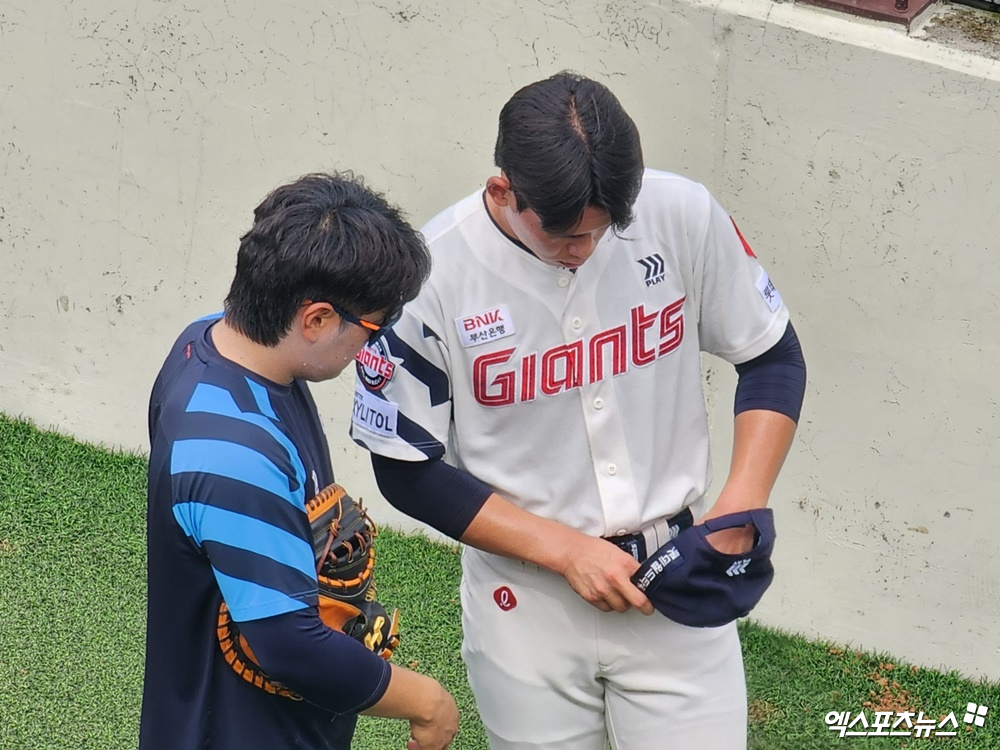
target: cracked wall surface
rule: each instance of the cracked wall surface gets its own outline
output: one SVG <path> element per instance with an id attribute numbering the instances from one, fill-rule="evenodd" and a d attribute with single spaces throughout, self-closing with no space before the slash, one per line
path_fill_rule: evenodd
<path id="1" fill-rule="evenodd" d="M 998 132 L 999 63 L 881 28 L 766 0 L 624 0 L 574 3 L 567 0 L 280 3 L 233 0 L 210 4 L 108 1 L 49 3 L 8 0 L 0 15 L 0 410 L 93 442 L 143 451 L 148 389 L 173 338 L 191 319 L 219 309 L 233 270 L 236 247 L 258 201 L 276 185 L 309 171 L 351 168 L 401 205 L 417 225 L 484 182 L 491 169 L 497 113 L 513 90 L 566 67 L 608 82 L 639 125 L 647 163 L 705 182 L 735 216 L 791 308 L 809 363 L 809 390 L 796 445 L 772 498 L 779 525 L 778 578 L 756 613 L 766 623 L 863 647 L 887 650 L 916 663 L 1000 677 L 1000 646 L 992 633 L 1000 612 L 1000 574 L 991 533 L 1000 517 L 990 491 L 1000 485 L 998 399 L 1000 281 L 993 240 L 998 220 L 994 139 L 976 135 Z M 346 438 L 352 383 L 349 376 L 316 387 L 340 479 L 374 504 L 377 518 L 416 529 L 379 500 L 366 460 Z M 707 361 L 718 488 L 728 466 L 734 376 L 730 367 Z"/>
<path id="2" fill-rule="evenodd" d="M 853 43 L 845 43 L 847 21 L 820 28 L 815 16 L 781 8 L 782 18 L 741 19 L 731 38 L 724 167 L 718 184 L 725 204 L 754 229 L 751 239 L 792 309 L 810 368 L 807 401 L 797 440 L 773 504 L 782 526 L 779 561 L 796 569 L 762 603 L 757 616 L 792 630 L 888 650 L 923 665 L 956 667 L 970 674 L 1000 676 L 1000 647 L 994 624 L 1000 611 L 1000 577 L 989 531 L 1000 518 L 991 490 L 1000 485 L 1000 390 L 992 374 L 1000 358 L 1000 279 L 992 228 L 1000 224 L 994 145 L 975 135 L 997 129 L 1000 67 L 994 60 L 957 55 L 901 34 L 875 28 Z M 728 457 L 729 417 L 721 408 L 715 413 L 715 456 Z M 717 392 L 728 395 L 732 374 L 722 367 Z"/>

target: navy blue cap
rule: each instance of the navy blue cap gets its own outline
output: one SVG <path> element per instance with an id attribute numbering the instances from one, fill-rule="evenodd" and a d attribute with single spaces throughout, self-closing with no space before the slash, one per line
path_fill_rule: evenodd
<path id="1" fill-rule="evenodd" d="M 649 599 L 657 610 L 675 622 L 694 627 L 718 627 L 748 614 L 759 601 L 773 580 L 774 569 L 770 559 L 775 539 L 773 511 L 769 509 L 755 509 L 720 516 L 684 530 L 674 539 L 661 547 L 644 561 L 631 580 Z M 707 535 L 720 530 L 751 524 L 755 529 L 755 544 L 749 552 L 734 555 L 719 553 L 706 539 Z"/>

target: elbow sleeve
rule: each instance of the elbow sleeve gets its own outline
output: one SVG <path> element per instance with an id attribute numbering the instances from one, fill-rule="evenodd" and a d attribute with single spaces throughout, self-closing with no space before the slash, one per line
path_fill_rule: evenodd
<path id="1" fill-rule="evenodd" d="M 782 338 L 767 352 L 747 362 L 735 366 L 739 377 L 735 398 L 735 414 L 754 409 L 770 410 L 786 415 L 797 423 L 799 419 L 806 385 L 806 367 L 799 341 L 790 322 Z"/>
<path id="2" fill-rule="evenodd" d="M 371 459 L 378 487 L 389 503 L 402 512 L 425 523 L 453 539 L 459 539 L 492 492 L 491 488 L 477 478 L 438 459 L 411 462 L 388 458 L 372 453 Z"/>

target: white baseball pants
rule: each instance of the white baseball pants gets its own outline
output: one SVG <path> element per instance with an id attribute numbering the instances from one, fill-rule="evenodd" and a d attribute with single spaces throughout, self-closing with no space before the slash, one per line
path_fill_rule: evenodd
<path id="1" fill-rule="evenodd" d="M 463 549 L 462 607 L 464 636 L 462 654 L 492 750 L 606 750 L 609 744 L 615 750 L 745 750 L 747 742 L 747 701 L 742 656 L 735 622 L 719 628 L 692 628 L 678 624 L 659 614 L 601 612 L 578 596 L 562 577 L 535 566 L 467 548 Z"/>

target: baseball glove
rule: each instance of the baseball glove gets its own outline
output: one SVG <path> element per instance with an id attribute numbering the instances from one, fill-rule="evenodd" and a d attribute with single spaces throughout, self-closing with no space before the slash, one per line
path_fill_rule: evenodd
<path id="1" fill-rule="evenodd" d="M 388 660 L 399 643 L 398 625 L 399 613 L 396 609 L 390 617 L 377 599 L 374 578 L 375 551 L 373 544 L 378 529 L 363 507 L 352 499 L 340 485 L 331 484 L 305 505 L 311 527 L 319 591 L 318 601 L 320 618 L 329 627 L 353 637 L 382 658 Z M 297 700 L 302 698 L 280 683 L 267 678 L 223 601 L 219 611 L 217 631 L 218 640 L 226 661 L 243 679 L 268 692 Z"/>

